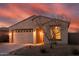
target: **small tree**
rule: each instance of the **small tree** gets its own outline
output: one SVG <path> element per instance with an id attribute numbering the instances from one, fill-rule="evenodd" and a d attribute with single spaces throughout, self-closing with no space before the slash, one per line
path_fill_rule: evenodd
<path id="1" fill-rule="evenodd" d="M 49 42 L 50 48 L 52 48 L 56 46 L 55 35 L 54 31 L 52 30 L 52 26 L 48 25 L 50 26 L 46 27 L 47 29 L 46 33 L 45 31 L 44 33 L 47 38 Z"/>

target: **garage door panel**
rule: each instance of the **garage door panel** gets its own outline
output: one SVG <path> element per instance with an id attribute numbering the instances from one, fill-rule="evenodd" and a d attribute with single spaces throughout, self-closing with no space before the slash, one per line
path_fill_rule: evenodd
<path id="1" fill-rule="evenodd" d="M 14 43 L 33 43 L 33 32 L 27 32 L 19 33 L 15 32 L 13 36 L 14 36 Z"/>

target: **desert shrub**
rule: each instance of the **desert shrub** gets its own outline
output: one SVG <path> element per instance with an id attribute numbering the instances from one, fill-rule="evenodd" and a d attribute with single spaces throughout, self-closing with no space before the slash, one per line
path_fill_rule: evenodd
<path id="1" fill-rule="evenodd" d="M 43 48 L 41 48 L 40 51 L 42 53 L 47 53 L 47 50 Z"/>
<path id="2" fill-rule="evenodd" d="M 79 50 L 75 49 L 73 49 L 72 52 L 73 55 L 79 55 Z"/>

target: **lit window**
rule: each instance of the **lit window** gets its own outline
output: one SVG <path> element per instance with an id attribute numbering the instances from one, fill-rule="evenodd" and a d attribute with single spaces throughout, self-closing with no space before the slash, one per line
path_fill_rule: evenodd
<path id="1" fill-rule="evenodd" d="M 61 32 L 60 27 L 56 26 L 53 28 L 52 35 L 54 39 L 61 39 Z"/>

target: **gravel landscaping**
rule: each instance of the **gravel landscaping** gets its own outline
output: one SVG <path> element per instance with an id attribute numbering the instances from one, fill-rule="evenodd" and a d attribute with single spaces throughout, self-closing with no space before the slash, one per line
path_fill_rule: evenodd
<path id="1" fill-rule="evenodd" d="M 26 46 L 22 48 L 15 51 L 10 52 L 10 55 L 19 56 L 78 56 L 79 54 L 79 46 L 77 45 L 59 45 L 61 46 L 57 46 L 53 48 L 49 48 L 49 46 Z"/>

